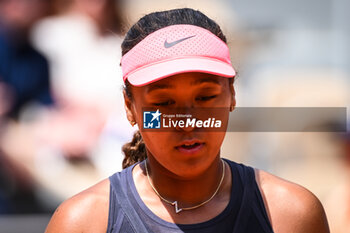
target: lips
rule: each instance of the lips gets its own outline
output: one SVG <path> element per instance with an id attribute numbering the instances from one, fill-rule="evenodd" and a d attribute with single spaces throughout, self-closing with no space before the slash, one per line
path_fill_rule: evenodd
<path id="1" fill-rule="evenodd" d="M 191 154 L 199 152 L 203 147 L 205 143 L 202 142 L 197 140 L 189 140 L 187 141 L 183 141 L 182 143 L 175 147 L 178 151 L 182 153 Z"/>
<path id="2" fill-rule="evenodd" d="M 199 143 L 193 143 L 195 144 L 183 145 L 181 146 L 182 148 L 187 149 L 191 149 L 195 148 L 201 144 Z"/>

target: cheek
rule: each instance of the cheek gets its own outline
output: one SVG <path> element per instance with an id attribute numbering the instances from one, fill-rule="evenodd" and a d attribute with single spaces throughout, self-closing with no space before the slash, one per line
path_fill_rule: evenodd
<path id="1" fill-rule="evenodd" d="M 226 107 L 231 105 L 232 97 L 232 96 L 231 92 L 227 91 L 224 96 L 223 99 L 224 106 Z"/>
<path id="2" fill-rule="evenodd" d="M 232 100 L 233 94 L 233 92 L 231 90 L 229 85 L 227 84 L 228 85 L 224 85 L 221 101 L 225 107 L 230 106 Z"/>
<path id="3" fill-rule="evenodd" d="M 142 136 L 143 139 L 148 150 L 154 155 L 162 154 L 162 152 L 168 151 L 170 147 L 171 141 L 169 136 L 167 132 L 141 132 Z"/>
<path id="4" fill-rule="evenodd" d="M 217 153 L 219 151 L 225 136 L 225 132 L 210 132 L 212 133 L 207 133 L 206 136 L 208 143 L 208 149 L 213 153 Z"/>

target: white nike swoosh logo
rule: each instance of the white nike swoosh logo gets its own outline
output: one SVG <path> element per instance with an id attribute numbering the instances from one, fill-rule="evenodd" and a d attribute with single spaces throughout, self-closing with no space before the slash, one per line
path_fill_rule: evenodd
<path id="1" fill-rule="evenodd" d="M 170 48 L 179 43 L 183 41 L 191 38 L 196 36 L 197 35 L 193 35 L 191 36 L 177 40 L 169 43 L 169 42 L 166 41 L 168 40 L 165 40 L 164 45 L 165 48 Z"/>

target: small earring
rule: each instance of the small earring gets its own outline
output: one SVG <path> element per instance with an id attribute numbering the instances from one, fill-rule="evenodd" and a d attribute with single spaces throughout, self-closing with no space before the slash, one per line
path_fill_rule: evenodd
<path id="1" fill-rule="evenodd" d="M 134 127 L 136 123 L 135 121 L 131 121 L 130 123 L 132 127 Z"/>

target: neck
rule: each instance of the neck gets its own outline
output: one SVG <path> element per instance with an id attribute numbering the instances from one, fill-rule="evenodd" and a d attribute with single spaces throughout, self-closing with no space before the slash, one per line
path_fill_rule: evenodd
<path id="1" fill-rule="evenodd" d="M 202 203 L 210 199 L 214 194 L 218 194 L 221 188 L 221 181 L 223 177 L 224 168 L 225 164 L 223 163 L 218 155 L 208 168 L 203 171 L 196 174 L 192 174 L 188 177 L 181 177 L 169 171 L 160 164 L 151 155 L 147 161 L 147 166 L 149 174 L 149 180 L 160 196 L 170 202 L 176 201 L 181 208 L 188 208 Z M 145 162 L 143 168 L 145 171 Z"/>

